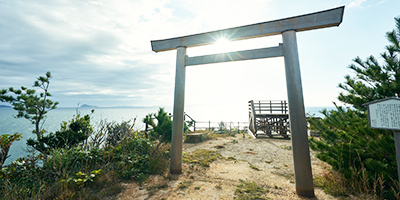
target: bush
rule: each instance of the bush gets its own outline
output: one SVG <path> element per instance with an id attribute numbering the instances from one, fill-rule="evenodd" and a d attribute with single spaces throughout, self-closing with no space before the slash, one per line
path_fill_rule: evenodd
<path id="1" fill-rule="evenodd" d="M 43 192 L 43 188 L 47 185 L 46 182 L 52 179 L 48 178 L 45 172 L 42 168 L 37 165 L 37 161 L 41 159 L 41 156 L 28 156 L 25 158 L 20 158 L 13 162 L 9 165 L 0 170 L 0 196 L 5 197 L 8 199 L 28 199 L 36 197 L 39 193 Z"/>
<path id="2" fill-rule="evenodd" d="M 80 171 L 91 171 L 96 170 L 103 167 L 107 163 L 111 161 L 111 154 L 107 151 L 100 149 L 94 149 L 86 150 L 80 147 L 76 147 L 69 149 L 61 149 L 55 150 L 49 155 L 46 163 L 44 164 L 43 169 L 54 174 L 59 177 L 62 176 L 74 174 L 78 173 Z"/>
<path id="3" fill-rule="evenodd" d="M 124 121 L 119 124 L 112 123 L 108 123 L 106 126 L 106 134 L 107 136 L 105 141 L 105 145 L 106 147 L 111 146 L 116 146 L 122 141 L 132 136 L 134 133 L 133 129 L 132 129 L 135 124 L 136 119 L 133 120 L 135 121 L 131 124 L 130 125 L 130 121 Z"/>
<path id="4" fill-rule="evenodd" d="M 159 108 L 158 112 L 154 115 L 157 122 L 156 126 L 155 126 L 150 134 L 151 135 L 156 138 L 160 138 L 161 141 L 166 142 L 171 142 L 172 136 L 172 121 L 170 116 L 165 112 L 163 108 Z"/>
<path id="5" fill-rule="evenodd" d="M 22 136 L 23 135 L 19 133 L 15 133 L 11 135 L 7 134 L 4 134 L 0 136 L 0 169 L 1 169 L 6 160 L 9 156 L 8 154 L 10 147 L 15 140 L 19 141 Z"/>
<path id="6" fill-rule="evenodd" d="M 128 179 L 132 178 L 139 181 L 142 181 L 147 178 L 149 174 L 157 174 L 165 172 L 166 162 L 164 161 L 168 158 L 163 153 L 159 151 L 155 151 L 155 147 L 148 139 L 144 138 L 138 138 L 123 142 L 113 150 L 113 153 L 116 164 L 116 169 L 120 175 L 121 174 L 122 178 Z M 161 161 L 162 165 L 159 164 Z"/>
<path id="7" fill-rule="evenodd" d="M 71 121 L 67 122 L 62 122 L 60 130 L 55 132 L 56 133 L 51 133 L 36 140 L 30 139 L 27 140 L 27 144 L 33 147 L 43 153 L 47 154 L 51 153 L 52 150 L 62 148 L 71 148 L 80 145 L 84 146 L 82 145 L 87 141 L 88 137 L 92 134 L 93 130 L 92 126 L 90 124 L 90 115 L 86 115 L 82 117 L 78 113 Z M 92 114 L 94 111 L 92 109 Z"/>
<path id="8" fill-rule="evenodd" d="M 370 56 L 364 61 L 358 57 L 354 59 L 355 64 L 352 64 L 348 67 L 355 72 L 355 76 L 346 75 L 344 83 L 339 84 L 339 87 L 344 90 L 337 98 L 342 102 L 348 104 L 352 107 L 346 109 L 339 107 L 335 110 L 329 112 L 325 111 L 321 112 L 325 115 L 325 119 L 319 120 L 311 119 L 310 122 L 313 128 L 320 132 L 320 139 L 310 138 L 310 147 L 318 152 L 317 157 L 322 160 L 328 163 L 346 179 L 350 190 L 390 199 L 394 199 L 400 188 L 398 185 L 397 163 L 396 163 L 393 132 L 385 130 L 371 129 L 368 126 L 367 108 L 362 104 L 369 102 L 389 97 L 400 97 L 400 18 L 395 18 L 396 25 L 396 29 L 385 34 L 390 44 L 386 46 L 384 53 L 380 54 L 383 60 L 383 64 L 380 64 L 374 56 Z"/>
<path id="9" fill-rule="evenodd" d="M 168 145 L 162 145 L 157 149 L 155 143 L 145 138 L 130 129 L 130 133 L 126 135 L 114 146 L 103 146 L 102 148 L 82 146 L 76 146 L 69 148 L 61 148 L 49 149 L 45 163 L 43 154 L 36 156 L 21 158 L 0 170 L 0 196 L 6 199 L 97 199 L 106 195 L 113 195 L 122 189 L 119 185 L 120 179 L 143 181 L 151 174 L 157 174 L 164 173 L 168 164 Z M 127 123 L 115 124 L 112 127 L 127 127 Z"/>
<path id="10" fill-rule="evenodd" d="M 317 151 L 316 157 L 329 164 L 354 186 L 355 191 L 362 193 L 369 193 L 375 186 L 380 178 L 384 181 L 384 189 L 383 194 L 378 190 L 375 195 L 389 197 L 393 197 L 390 191 L 392 186 L 397 182 L 397 168 L 393 135 L 393 131 L 388 131 L 376 129 L 370 129 L 368 126 L 368 120 L 364 113 L 360 111 L 337 107 L 337 110 L 323 111 L 325 118 L 320 120 L 313 118 L 309 120 L 313 128 L 320 131 L 320 138 L 310 138 L 310 148 Z"/>

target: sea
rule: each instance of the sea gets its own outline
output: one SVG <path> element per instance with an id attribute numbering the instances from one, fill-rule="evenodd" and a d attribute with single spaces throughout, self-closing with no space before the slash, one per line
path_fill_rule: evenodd
<path id="1" fill-rule="evenodd" d="M 68 121 L 78 114 L 82 115 L 90 114 L 92 125 L 96 128 L 100 121 L 104 120 L 110 122 L 120 123 L 123 121 L 131 121 L 132 124 L 135 121 L 134 129 L 139 130 L 143 130 L 145 126 L 142 120 L 148 113 L 156 113 L 159 108 L 157 107 L 114 107 L 110 108 L 98 107 L 65 108 L 61 107 L 54 110 L 49 111 L 42 126 L 42 128 L 48 132 L 53 132 L 60 129 L 60 124 L 64 121 Z M 34 124 L 23 118 L 14 118 L 17 112 L 10 107 L 0 107 L 0 135 L 7 134 L 12 134 L 17 132 L 22 134 L 22 139 L 13 143 L 9 152 L 10 157 L 6 160 L 5 165 L 9 164 L 18 158 L 29 154 L 27 149 L 26 140 L 29 138 L 35 138 L 35 135 L 31 133 L 34 129 Z M 202 123 L 204 127 L 209 125 L 211 123 L 217 124 L 217 122 L 229 122 L 232 124 L 241 124 L 241 126 L 247 126 L 248 118 L 247 108 L 245 108 L 235 114 L 229 113 L 223 110 L 202 108 L 197 108 L 189 107 L 187 110 L 191 111 L 188 113 L 193 119 Z M 324 109 L 332 110 L 335 107 L 305 107 L 307 115 L 313 115 L 317 117 L 324 117 L 320 112 Z M 172 113 L 172 106 L 170 107 L 163 107 L 167 113 Z M 95 111 L 91 114 L 92 108 Z M 196 126 L 202 126 L 200 123 Z"/>

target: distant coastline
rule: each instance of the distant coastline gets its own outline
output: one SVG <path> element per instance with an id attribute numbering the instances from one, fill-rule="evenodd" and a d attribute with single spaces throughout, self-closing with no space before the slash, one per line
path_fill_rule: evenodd
<path id="1" fill-rule="evenodd" d="M 153 108 L 166 107 L 164 106 L 106 106 L 102 107 L 104 106 L 100 106 L 90 105 L 84 104 L 84 105 L 77 107 L 69 106 L 57 107 L 57 109 L 59 108 L 64 109 L 85 108 L 95 108 L 93 109 L 97 108 L 101 109 L 106 108 L 136 108 L 138 109 Z"/>
<path id="2" fill-rule="evenodd" d="M 107 108 L 130 108 L 143 109 L 154 108 L 158 109 L 159 107 L 163 108 L 167 106 L 108 106 L 104 107 L 100 106 L 90 105 L 85 104 L 83 105 L 78 107 L 66 106 L 61 107 L 57 107 L 57 109 L 73 109 L 80 108 L 84 109 L 87 108 L 100 108 L 98 109 Z M 0 105 L 0 108 L 12 108 L 11 106 L 7 105 Z"/>
<path id="3" fill-rule="evenodd" d="M 98 108 L 98 106 L 92 105 L 84 104 L 79 107 L 81 108 Z"/>

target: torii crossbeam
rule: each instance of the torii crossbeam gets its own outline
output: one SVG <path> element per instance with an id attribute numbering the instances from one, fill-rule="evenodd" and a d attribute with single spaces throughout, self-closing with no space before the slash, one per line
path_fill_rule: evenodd
<path id="1" fill-rule="evenodd" d="M 343 18 L 344 6 L 327 10 L 283 19 L 282 19 L 232 28 L 197 34 L 162 40 L 157 40 L 151 41 L 152 51 L 159 52 L 177 49 L 176 71 L 174 101 L 172 137 L 170 173 L 181 173 L 182 169 L 182 145 L 183 141 L 184 113 L 185 71 L 187 66 L 232 61 L 256 59 L 283 56 L 284 58 L 289 108 L 290 124 L 295 176 L 296 191 L 299 196 L 314 197 L 314 191 L 309 147 L 301 78 L 296 35 L 296 32 L 311 30 L 335 26 L 339 26 Z M 230 40 L 242 40 L 252 38 L 282 34 L 282 43 L 275 47 L 209 55 L 204 56 L 190 57 L 186 56 L 186 48 L 191 47 L 211 44 L 216 42 L 218 38 L 224 37 Z"/>

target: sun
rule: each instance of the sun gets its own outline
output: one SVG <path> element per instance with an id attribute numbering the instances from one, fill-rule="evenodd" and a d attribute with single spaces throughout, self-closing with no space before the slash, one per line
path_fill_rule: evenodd
<path id="1" fill-rule="evenodd" d="M 219 38 L 218 38 L 215 43 L 217 45 L 223 45 L 230 42 L 227 38 L 223 37 Z"/>
<path id="2" fill-rule="evenodd" d="M 193 55 L 207 55 L 224 53 L 233 52 L 237 49 L 235 45 L 235 42 L 233 42 L 228 38 L 230 37 L 221 37 L 223 36 L 216 38 L 215 37 L 212 43 L 213 44 L 203 46 L 198 48 L 191 48 L 189 53 Z"/>
<path id="3" fill-rule="evenodd" d="M 231 46 L 232 48 L 232 43 L 228 38 L 222 37 L 220 38 L 218 38 L 212 47 L 215 52 L 222 53 L 228 52 L 232 51 Z"/>

